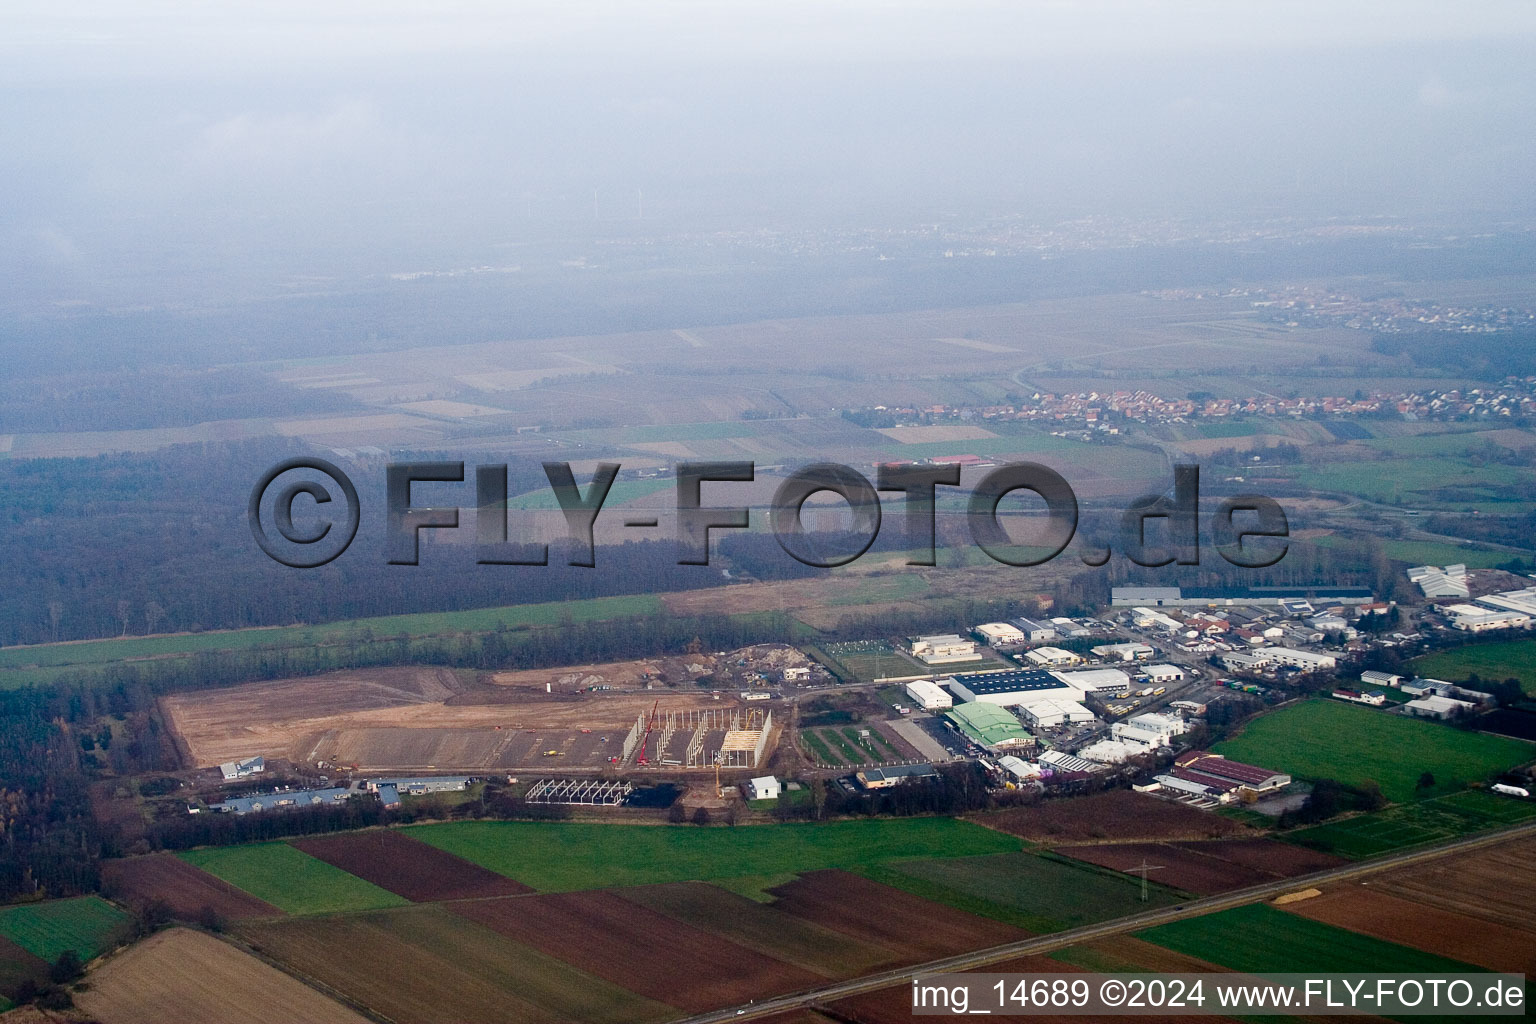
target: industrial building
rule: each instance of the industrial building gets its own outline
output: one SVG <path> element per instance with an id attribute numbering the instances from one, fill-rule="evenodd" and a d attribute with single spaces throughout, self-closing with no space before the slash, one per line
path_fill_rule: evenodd
<path id="1" fill-rule="evenodd" d="M 474 781 L 473 777 L 463 776 L 440 776 L 442 777 L 386 778 L 367 780 L 364 784 L 369 791 L 377 791 L 386 786 L 394 786 L 400 793 L 413 796 L 449 792 L 459 792 L 468 788 Z"/>
<path id="2" fill-rule="evenodd" d="M 1432 694 L 1428 694 L 1408 702 L 1405 706 L 1406 712 L 1417 716 L 1444 720 L 1453 718 L 1476 709 L 1476 705 L 1471 702 Z"/>
<path id="3" fill-rule="evenodd" d="M 1051 623 L 1021 617 L 1011 621 L 1023 634 L 1029 642 L 1043 642 L 1053 640 L 1058 636 L 1055 626 Z"/>
<path id="4" fill-rule="evenodd" d="M 535 782 L 528 790 L 526 798 L 529 803 L 599 806 L 618 806 L 625 802 L 636 787 L 628 781 L 586 778 L 582 779 L 546 779 Z"/>
<path id="5" fill-rule="evenodd" d="M 1147 660 L 1155 656 L 1157 652 L 1153 647 L 1140 643 L 1131 642 L 1111 644 L 1093 647 L 1091 651 L 1095 656 L 1108 660 L 1118 660 L 1127 662 Z"/>
<path id="6" fill-rule="evenodd" d="M 1376 686 L 1399 687 L 1404 680 L 1402 676 L 1396 674 L 1372 670 L 1367 670 L 1360 674 L 1361 682 L 1369 686 Z"/>
<path id="7" fill-rule="evenodd" d="M 1181 630 L 1184 626 L 1180 622 L 1163 613 L 1155 611 L 1149 607 L 1134 607 L 1131 614 L 1133 624 L 1139 628 L 1146 629 L 1154 628 L 1172 632 Z"/>
<path id="8" fill-rule="evenodd" d="M 1358 605 L 1371 603 L 1375 600 L 1368 587 L 1317 585 L 1294 587 L 1268 586 L 1242 587 L 1160 587 L 1126 586 L 1111 588 L 1111 604 L 1115 607 L 1183 607 L 1282 606 L 1288 603 L 1326 602 L 1332 604 Z"/>
<path id="9" fill-rule="evenodd" d="M 947 709 L 953 706 L 953 697 L 949 692 L 930 680 L 917 680 L 906 684 L 905 690 L 908 696 L 920 707 L 928 711 Z"/>
<path id="10" fill-rule="evenodd" d="M 219 766 L 222 777 L 226 780 L 232 780 L 246 777 L 264 772 L 266 767 L 264 757 L 259 755 L 250 758 L 224 763 Z"/>
<path id="11" fill-rule="evenodd" d="M 1025 722 L 1033 727 L 1045 729 L 1056 728 L 1071 724 L 1083 724 L 1095 721 L 1095 716 L 1089 709 L 1074 700 L 1055 697 L 1046 697 L 1020 706 L 1019 713 Z"/>
<path id="12" fill-rule="evenodd" d="M 1334 656 L 1285 647 L 1266 647 L 1247 652 L 1235 652 L 1222 655 L 1219 659 L 1225 667 L 1234 670 L 1254 670 L 1272 666 L 1292 666 L 1306 673 L 1336 668 L 1337 660 Z"/>
<path id="13" fill-rule="evenodd" d="M 1462 564 L 1454 564 L 1442 568 L 1434 566 L 1421 566 L 1409 568 L 1406 572 L 1409 581 L 1419 586 L 1427 599 L 1469 598 L 1469 579 L 1466 566 Z"/>
<path id="14" fill-rule="evenodd" d="M 870 790 L 888 788 L 913 780 L 925 780 L 938 778 L 939 774 L 932 764 L 925 763 L 867 768 L 856 773 L 855 778 L 862 787 Z"/>
<path id="15" fill-rule="evenodd" d="M 1114 739 L 1136 744 L 1144 748 L 1153 748 L 1171 745 L 1173 738 L 1187 732 L 1188 724 L 1179 716 L 1149 713 L 1135 716 L 1113 724 L 1110 732 Z"/>
<path id="16" fill-rule="evenodd" d="M 972 742 L 990 751 L 999 751 L 1030 748 L 1034 743 L 1034 739 L 1013 715 L 999 705 L 983 701 L 958 705 L 946 715 L 947 720 Z"/>
<path id="17" fill-rule="evenodd" d="M 1506 609 L 1493 609 L 1465 603 L 1446 606 L 1441 610 L 1449 617 L 1452 628 L 1472 633 L 1519 628 L 1528 628 L 1531 623 L 1531 616 L 1522 612 Z"/>
<path id="18" fill-rule="evenodd" d="M 1011 776 L 1020 781 L 1025 781 L 1039 778 L 1041 773 L 1036 766 L 1014 755 L 1004 755 L 998 759 L 999 766 Z"/>
<path id="19" fill-rule="evenodd" d="M 1536 586 L 1522 590 L 1501 592 L 1501 593 L 1486 595 L 1477 599 L 1479 603 L 1489 607 L 1517 612 L 1536 619 Z"/>
<path id="20" fill-rule="evenodd" d="M 1272 792 L 1290 784 L 1293 779 L 1289 775 L 1264 768 L 1230 760 L 1207 751 L 1190 751 L 1176 758 L 1172 774 L 1181 778 L 1219 788 L 1218 783 L 1252 791 L 1257 794 Z"/>
<path id="21" fill-rule="evenodd" d="M 946 634 L 912 638 L 910 648 L 911 655 L 927 664 L 947 664 L 982 660 L 984 656 L 976 651 L 976 642 L 954 634 Z"/>
<path id="22" fill-rule="evenodd" d="M 1055 678 L 1083 694 L 1103 692 L 1108 693 L 1122 693 L 1128 691 L 1131 686 L 1130 676 L 1122 670 L 1111 668 L 1090 668 L 1080 670 L 1050 673 Z"/>
<path id="23" fill-rule="evenodd" d="M 1025 651 L 1025 657 L 1036 665 L 1045 666 L 1066 666 L 1080 663 L 1083 659 L 1075 653 L 1059 648 L 1047 646 Z"/>
<path id="24" fill-rule="evenodd" d="M 1185 677 L 1185 671 L 1182 667 L 1170 664 L 1158 664 L 1145 667 L 1142 671 L 1148 680 L 1158 685 L 1182 681 Z"/>
<path id="25" fill-rule="evenodd" d="M 1117 739 L 1107 739 L 1098 741 L 1082 748 L 1078 752 L 1079 757 L 1103 764 L 1121 764 L 1137 756 L 1149 753 L 1149 748 Z"/>
<path id="26" fill-rule="evenodd" d="M 1102 765 L 1085 759 L 1059 751 L 1052 750 L 1042 753 L 1038 759 L 1040 764 L 1054 771 L 1079 772 L 1092 772 L 1101 770 Z"/>
<path id="27" fill-rule="evenodd" d="M 953 676 L 945 681 L 953 693 L 966 703 L 979 702 L 1005 706 L 1021 705 L 1045 696 L 1075 697 L 1068 684 L 1055 674 L 1038 669 L 983 673 L 970 673 Z"/>
<path id="28" fill-rule="evenodd" d="M 328 788 L 324 789 L 283 791 L 248 797 L 234 798 L 209 806 L 212 811 L 240 815 L 271 810 L 287 810 L 297 808 L 330 805 L 346 800 L 354 791 L 347 788 Z"/>
<path id="29" fill-rule="evenodd" d="M 994 647 L 1010 646 L 1024 643 L 1027 639 L 1026 635 L 1017 627 L 1009 623 L 987 623 L 976 627 L 975 631 L 983 637 L 986 643 Z"/>
<path id="30" fill-rule="evenodd" d="M 1067 617 L 1055 617 L 1050 620 L 1060 636 L 1070 637 L 1085 637 L 1091 635 L 1091 630 Z"/>

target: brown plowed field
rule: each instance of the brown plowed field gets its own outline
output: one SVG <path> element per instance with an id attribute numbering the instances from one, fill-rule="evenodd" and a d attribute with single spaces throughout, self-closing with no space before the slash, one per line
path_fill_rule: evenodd
<path id="1" fill-rule="evenodd" d="M 128 902 L 162 900 L 169 906 L 176 917 L 185 920 L 196 920 L 204 907 L 210 908 L 221 917 L 230 920 L 258 917 L 282 917 L 284 912 L 168 853 L 104 861 L 102 867 L 103 881 L 117 894 Z"/>
<path id="2" fill-rule="evenodd" d="M 900 963 L 912 963 L 1025 938 L 1028 934 L 1010 925 L 969 914 L 839 870 L 820 870 L 806 873 L 794 881 L 770 890 L 777 898 L 772 907 L 892 951 Z"/>
<path id="3" fill-rule="evenodd" d="M 239 933 L 265 954 L 292 968 L 298 975 L 314 978 L 397 1024 L 464 1024 L 468 1022 L 514 1021 L 523 1024 L 581 1021 L 590 1024 L 643 1024 L 677 1017 L 678 1010 L 650 1001 L 431 904 L 378 913 L 300 918 L 242 924 Z M 523 902 L 527 897 L 494 902 Z"/>
<path id="4" fill-rule="evenodd" d="M 1388 873 L 1372 882 L 1372 888 L 1401 896 L 1416 902 L 1529 931 L 1534 931 L 1531 908 L 1536 905 L 1536 874 L 1530 870 L 1536 859 L 1536 839 L 1522 839 L 1456 857 L 1439 859 L 1427 865 L 1407 867 Z"/>
<path id="5" fill-rule="evenodd" d="M 533 891 L 530 887 L 393 830 L 371 830 L 291 841 L 292 845 L 309 854 L 414 902 L 419 902 L 514 895 Z"/>
<path id="6" fill-rule="evenodd" d="M 834 979 L 845 979 L 867 973 L 896 962 L 888 949 L 856 941 L 847 935 L 819 926 L 780 910 L 706 883 L 688 882 L 614 889 L 616 895 L 688 924 L 720 935 L 747 948 Z"/>
<path id="7" fill-rule="evenodd" d="M 827 979 L 640 906 L 605 890 L 458 903 L 451 906 L 453 912 L 631 991 L 694 1013 L 823 984 Z"/>
<path id="8" fill-rule="evenodd" d="M 1128 935 L 1119 935 L 1093 941 L 1080 948 L 1105 960 L 1102 970 L 1112 973 L 1139 968 L 1161 973 L 1225 973 L 1227 969 L 1204 960 L 1183 954 Z"/>
<path id="9" fill-rule="evenodd" d="M 1146 843 L 1125 843 L 1088 846 L 1057 847 L 1053 852 L 1092 864 L 1140 876 L 1138 869 L 1144 861 L 1149 865 L 1148 878 L 1153 882 L 1201 895 L 1207 895 L 1241 888 L 1271 879 L 1271 875 L 1206 855 L 1164 844 Z"/>
<path id="10" fill-rule="evenodd" d="M 89 985 L 74 993 L 75 1003 L 92 1018 L 107 1024 L 164 1024 L 171 1021 L 258 1024 L 280 1021 L 290 1024 L 366 1024 L 365 1017 L 256 958 L 204 933 L 177 928 L 158 933 L 114 956 L 88 974 Z"/>
<path id="11" fill-rule="evenodd" d="M 1343 858 L 1271 839 L 1232 839 L 1215 842 L 1181 842 L 1170 844 L 1176 847 L 1216 857 L 1235 864 L 1279 877 L 1291 877 L 1327 869 L 1345 863 Z"/>
<path id="12" fill-rule="evenodd" d="M 973 815 L 967 820 L 1032 840 L 1047 843 L 1080 843 L 1098 840 L 1196 840 L 1253 834 L 1250 828 L 1225 817 L 1127 790 L 1115 790 L 1083 797 L 1043 800 L 1035 805 Z"/>
<path id="13" fill-rule="evenodd" d="M 1536 975 L 1536 938 L 1529 932 L 1406 900 L 1362 885 L 1353 885 L 1284 907 L 1295 914 L 1498 971 Z"/>

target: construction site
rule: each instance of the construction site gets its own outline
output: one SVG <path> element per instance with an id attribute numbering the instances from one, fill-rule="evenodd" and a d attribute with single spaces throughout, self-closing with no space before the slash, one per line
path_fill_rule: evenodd
<path id="1" fill-rule="evenodd" d="M 772 710 L 739 708 L 662 710 L 658 699 L 649 713 L 639 715 L 624 740 L 618 764 L 639 767 L 695 769 L 716 767 L 722 769 L 754 769 L 764 762 L 773 729 Z"/>

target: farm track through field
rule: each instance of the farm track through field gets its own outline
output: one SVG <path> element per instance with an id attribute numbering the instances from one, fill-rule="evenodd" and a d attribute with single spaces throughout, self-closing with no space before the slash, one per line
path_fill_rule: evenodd
<path id="1" fill-rule="evenodd" d="M 995 967 L 1009 961 L 1204 914 L 1250 904 L 1307 887 L 1348 880 L 1536 836 L 1536 823 L 1527 823 L 1492 833 L 1390 855 L 1371 862 L 1348 864 L 1322 872 L 1269 883 L 1236 892 L 1195 900 L 1181 905 L 936 960 L 745 1006 L 732 1007 L 681 1019 L 677 1024 L 708 1024 L 757 1019 L 795 1009 L 822 1007 L 837 1000 L 907 985 L 913 976 L 974 971 Z"/>

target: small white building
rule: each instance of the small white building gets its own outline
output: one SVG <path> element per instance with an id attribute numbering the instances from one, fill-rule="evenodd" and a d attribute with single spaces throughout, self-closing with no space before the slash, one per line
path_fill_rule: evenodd
<path id="1" fill-rule="evenodd" d="M 1189 726 L 1183 719 L 1175 715 L 1143 714 L 1115 723 L 1111 726 L 1111 734 L 1114 739 L 1135 744 L 1145 748 L 1153 748 L 1171 745 L 1173 738 L 1186 732 Z"/>
<path id="2" fill-rule="evenodd" d="M 221 764 L 219 768 L 223 779 L 230 780 L 248 777 L 265 771 L 265 761 L 263 756 L 258 755 L 250 758 Z"/>
<path id="3" fill-rule="evenodd" d="M 1435 695 L 1427 695 L 1408 702 L 1405 706 L 1408 713 L 1423 717 L 1441 719 L 1449 719 L 1461 714 L 1475 709 L 1476 705 L 1469 702 Z"/>
<path id="4" fill-rule="evenodd" d="M 1073 700 L 1052 697 L 1039 699 L 1020 706 L 1019 713 L 1026 723 L 1038 728 L 1055 728 L 1071 724 L 1086 724 L 1096 720 L 1095 716 L 1088 708 Z"/>
<path id="5" fill-rule="evenodd" d="M 1148 660 L 1156 655 L 1156 650 L 1151 646 L 1140 643 L 1129 642 L 1097 646 L 1091 649 L 1091 653 L 1100 658 L 1108 660 L 1118 660 L 1127 662 Z"/>
<path id="6" fill-rule="evenodd" d="M 1399 687 L 1403 681 L 1403 677 L 1399 675 L 1375 670 L 1366 670 L 1361 673 L 1360 678 L 1362 683 L 1368 686 L 1374 686 Z"/>
<path id="7" fill-rule="evenodd" d="M 1082 661 L 1081 657 L 1072 652 L 1059 648 L 1046 646 L 1038 648 L 1025 652 L 1025 657 L 1036 665 L 1056 667 L 1077 664 Z"/>
<path id="8" fill-rule="evenodd" d="M 1055 626 L 1049 623 L 1022 617 L 1012 621 L 1029 642 L 1043 642 L 1053 640 L 1058 636 Z"/>
<path id="9" fill-rule="evenodd" d="M 810 680 L 811 668 L 804 666 L 786 667 L 782 673 L 782 678 L 785 683 L 802 682 Z"/>
<path id="10" fill-rule="evenodd" d="M 986 643 L 994 647 L 1017 645 L 1026 642 L 1026 636 L 1019 628 L 1009 623 L 996 622 L 983 624 L 975 627 L 975 631 L 982 636 Z"/>
<path id="11" fill-rule="evenodd" d="M 778 778 L 771 776 L 750 779 L 744 786 L 747 799 L 751 800 L 776 799 L 781 795 L 781 785 Z"/>
<path id="12" fill-rule="evenodd" d="M 1158 664 L 1145 667 L 1142 671 L 1150 681 L 1158 685 L 1182 681 L 1185 677 L 1185 671 L 1182 667 L 1170 664 Z"/>
<path id="13" fill-rule="evenodd" d="M 906 684 L 905 691 L 918 706 L 929 712 L 953 707 L 953 697 L 949 692 L 930 680 L 917 680 Z"/>
<path id="14" fill-rule="evenodd" d="M 911 642 L 910 652 L 912 656 L 928 664 L 943 664 L 983 660 L 983 655 L 977 652 L 975 641 L 966 639 L 954 634 L 915 637 Z"/>
<path id="15" fill-rule="evenodd" d="M 1183 624 L 1167 615 L 1146 607 L 1134 607 L 1131 613 L 1133 624 L 1140 628 L 1152 628 L 1170 631 L 1177 631 L 1183 629 Z"/>

